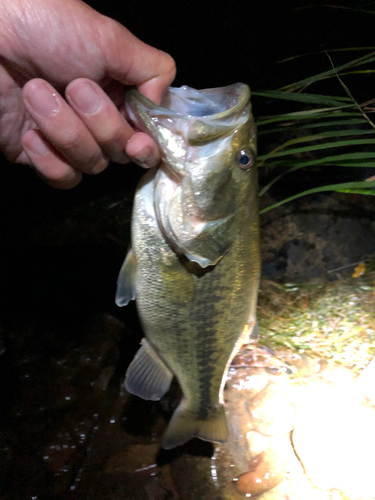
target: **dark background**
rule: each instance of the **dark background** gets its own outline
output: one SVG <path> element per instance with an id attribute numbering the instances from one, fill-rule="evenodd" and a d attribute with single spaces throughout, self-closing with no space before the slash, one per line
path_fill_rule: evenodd
<path id="1" fill-rule="evenodd" d="M 124 2 L 88 2 L 101 12 L 118 20 L 142 40 L 171 54 L 176 61 L 178 70 L 174 85 L 188 84 L 193 87 L 205 87 L 226 85 L 238 81 L 246 82 L 254 89 L 276 88 L 282 85 L 330 68 L 327 57 L 312 57 L 299 59 L 290 65 L 278 65 L 280 61 L 299 55 L 337 48 L 368 46 L 373 44 L 373 15 L 365 14 L 364 10 L 371 10 L 372 2 L 298 1 L 253 0 L 203 1 L 171 1 L 145 2 L 133 0 Z"/>

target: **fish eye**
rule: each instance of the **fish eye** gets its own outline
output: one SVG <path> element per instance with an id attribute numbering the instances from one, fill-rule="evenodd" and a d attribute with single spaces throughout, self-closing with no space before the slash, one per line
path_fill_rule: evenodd
<path id="1" fill-rule="evenodd" d="M 237 161 L 241 169 L 246 170 L 248 170 L 253 166 L 254 162 L 254 153 L 249 150 L 245 149 L 241 150 L 237 156 Z"/>

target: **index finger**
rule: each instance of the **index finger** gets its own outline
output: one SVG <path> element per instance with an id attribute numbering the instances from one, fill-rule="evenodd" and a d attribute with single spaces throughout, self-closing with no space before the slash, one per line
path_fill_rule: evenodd
<path id="1" fill-rule="evenodd" d="M 110 26 L 104 30 L 100 30 L 102 52 L 106 62 L 106 71 L 109 76 L 127 86 L 137 86 L 141 93 L 159 105 L 163 94 L 175 77 L 176 71 L 175 63 L 173 59 L 170 55 L 143 42 L 136 37 L 128 30 L 123 26 L 110 18 L 106 18 Z"/>

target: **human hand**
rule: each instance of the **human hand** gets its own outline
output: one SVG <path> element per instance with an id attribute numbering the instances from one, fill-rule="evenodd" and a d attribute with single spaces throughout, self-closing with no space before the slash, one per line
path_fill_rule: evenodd
<path id="1" fill-rule="evenodd" d="M 0 0 L 0 148 L 12 162 L 32 165 L 49 184 L 58 188 L 71 188 L 80 182 L 83 173 L 97 174 L 106 168 L 110 159 L 121 164 L 131 160 L 146 167 L 156 165 L 160 157 L 156 145 L 148 135 L 134 130 L 125 118 L 124 97 L 127 87 L 135 86 L 150 99 L 159 103 L 163 93 L 175 77 L 175 63 L 169 55 L 143 43 L 117 22 L 100 14 L 79 0 L 12 0 Z M 65 92 L 66 100 L 61 96 Z"/>

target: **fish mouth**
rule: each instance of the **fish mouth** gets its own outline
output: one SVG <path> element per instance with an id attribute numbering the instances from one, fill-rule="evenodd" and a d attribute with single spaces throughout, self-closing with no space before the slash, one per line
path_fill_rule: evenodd
<path id="1" fill-rule="evenodd" d="M 190 145 L 202 145 L 228 134 L 247 121 L 249 115 L 251 111 L 250 96 L 250 89 L 247 84 L 238 83 L 222 87 L 198 90 L 187 86 L 168 88 L 162 100 L 161 105 L 157 105 L 134 89 L 127 92 L 126 97 L 127 109 L 132 120 L 131 108 L 135 107 L 140 114 L 140 106 L 151 120 L 162 121 L 167 128 L 172 125 L 172 121 L 180 124 L 181 133 L 184 129 L 188 134 L 184 134 Z"/>
<path id="2" fill-rule="evenodd" d="M 131 102 L 135 99 L 151 110 L 155 113 L 173 118 L 184 116 L 185 117 L 200 117 L 212 120 L 220 120 L 225 119 L 243 109 L 248 103 L 250 99 L 250 89 L 247 84 L 240 83 L 236 83 L 227 86 L 198 90 L 185 85 L 180 87 L 169 87 L 165 93 L 160 105 L 154 103 L 135 89 L 128 91 L 126 95 L 126 100 Z"/>
<path id="3" fill-rule="evenodd" d="M 179 88 L 170 87 L 165 94 L 160 107 L 160 111 L 164 110 L 171 112 L 175 115 L 182 115 L 190 117 L 200 117 L 214 121 L 223 120 L 243 109 L 250 99 L 250 88 L 246 85 L 241 83 L 237 83 L 228 86 L 216 88 L 197 90 L 186 85 Z"/>

